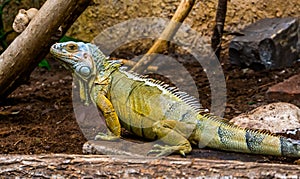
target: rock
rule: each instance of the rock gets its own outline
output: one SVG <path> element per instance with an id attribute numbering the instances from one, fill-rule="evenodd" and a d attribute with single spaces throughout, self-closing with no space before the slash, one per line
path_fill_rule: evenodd
<path id="1" fill-rule="evenodd" d="M 292 103 L 300 106 L 300 74 L 298 74 L 291 77 L 284 81 L 274 85 L 269 88 L 266 93 L 267 97 L 271 100 L 278 100 L 286 102 L 290 102 Z"/>
<path id="2" fill-rule="evenodd" d="M 247 113 L 237 116 L 229 121 L 234 124 L 243 128 L 246 128 L 262 130 L 266 130 L 276 134 L 285 134 L 289 135 L 293 133 L 292 131 L 299 131 L 296 129 L 300 129 L 300 109 L 296 106 L 289 103 L 280 102 L 276 103 L 272 103 L 267 105 L 261 106 Z M 290 137 L 295 139 L 299 139 L 299 136 L 293 136 L 295 137 Z M 294 132 L 295 134 L 298 132 Z"/>
<path id="3" fill-rule="evenodd" d="M 288 17 L 286 18 L 268 18 L 260 20 L 246 27 L 241 31 L 244 36 L 237 36 L 230 42 L 229 49 L 229 54 L 231 63 L 237 65 L 242 66 L 246 66 L 252 68 L 256 70 L 265 69 L 276 69 L 291 66 L 296 62 L 299 57 L 300 49 L 298 42 L 299 40 L 298 34 L 299 28 L 299 18 Z"/>
<path id="4" fill-rule="evenodd" d="M 31 8 L 27 10 L 24 9 L 20 9 L 18 13 L 15 18 L 12 26 L 14 30 L 15 31 L 19 33 L 23 32 L 31 20 L 34 18 L 38 11 L 39 10 L 35 8 Z"/>

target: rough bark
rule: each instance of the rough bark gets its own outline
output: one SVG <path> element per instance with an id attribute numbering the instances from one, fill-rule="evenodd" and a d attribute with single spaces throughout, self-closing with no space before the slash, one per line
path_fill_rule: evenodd
<path id="1" fill-rule="evenodd" d="M 0 56 L 0 100 L 2 100 L 21 84 L 27 80 L 33 70 L 49 51 L 50 46 L 61 37 L 90 3 L 92 0 L 81 0 L 77 1 L 69 0 L 58 0 L 54 1 L 48 0 L 41 8 L 34 19 L 30 23 L 23 33 L 21 33 Z M 57 36 L 57 31 L 60 25 L 61 27 L 62 33 Z M 56 36 L 56 38 L 52 38 Z"/>
<path id="2" fill-rule="evenodd" d="M 227 5 L 227 0 L 219 0 L 216 14 L 216 18 L 215 23 L 216 23 L 213 30 L 213 34 L 211 39 L 211 43 L 212 47 L 215 52 L 216 55 L 219 60 L 220 56 L 221 48 L 222 37 L 224 29 L 225 19 L 226 19 Z"/>
<path id="3" fill-rule="evenodd" d="M 166 43 L 170 41 L 176 33 L 178 29 L 179 29 L 181 24 L 185 19 L 188 15 L 192 8 L 195 2 L 195 0 L 182 0 L 175 13 L 170 22 L 164 30 L 159 38 L 159 39 L 156 40 L 154 44 L 144 56 L 139 61 L 131 70 L 139 74 L 142 74 L 147 67 L 155 60 L 157 54 L 161 53 L 166 45 Z"/>
<path id="4" fill-rule="evenodd" d="M 143 177 L 161 177 L 165 178 L 186 177 L 197 177 L 202 176 L 209 177 L 246 178 L 296 178 L 300 176 L 300 165 L 247 162 L 228 160 L 189 159 L 185 158 L 166 157 L 158 159 L 152 158 L 136 158 L 121 156 L 93 155 L 78 155 L 56 154 L 49 154 L 45 155 L 0 155 L 0 176 L 34 177 L 46 178 L 67 177 L 65 178 L 78 177 L 80 178 L 87 177 L 97 178 L 102 177 L 130 178 Z"/>

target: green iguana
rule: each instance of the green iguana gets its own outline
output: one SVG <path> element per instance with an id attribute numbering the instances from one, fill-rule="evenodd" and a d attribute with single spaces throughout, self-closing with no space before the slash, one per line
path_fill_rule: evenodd
<path id="1" fill-rule="evenodd" d="M 112 140 L 119 138 L 121 134 L 121 126 L 136 135 L 151 140 L 159 139 L 163 141 L 165 145 L 154 145 L 152 149 L 148 153 L 156 153 L 160 156 L 174 152 L 180 153 L 183 156 L 192 150 L 191 144 L 223 150 L 247 153 L 282 156 L 300 157 L 300 145 L 299 141 L 294 140 L 280 136 L 254 130 L 240 128 L 208 114 L 203 113 L 199 105 L 194 102 L 197 101 L 185 93 L 152 79 L 148 79 L 126 71 L 119 68 L 121 64 L 110 60 L 94 45 L 89 43 L 75 42 L 55 43 L 51 48 L 51 53 L 63 63 L 78 78 L 80 87 L 80 99 L 87 105 L 92 104 L 97 105 L 104 115 L 107 126 L 110 130 L 110 134 L 100 134 L 96 136 L 97 139 Z"/>

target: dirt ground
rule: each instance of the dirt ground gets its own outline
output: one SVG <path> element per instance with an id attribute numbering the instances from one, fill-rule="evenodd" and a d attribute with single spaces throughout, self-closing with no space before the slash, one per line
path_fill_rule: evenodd
<path id="1" fill-rule="evenodd" d="M 50 58 L 51 70 L 38 68 L 32 73 L 30 83 L 20 87 L 10 95 L 7 99 L 0 103 L 0 111 L 5 111 L 12 114 L 8 115 L 0 115 L 0 154 L 30 154 L 53 153 L 82 154 L 82 146 L 87 140 L 82 133 L 76 121 L 73 110 L 72 101 L 72 75 L 67 71 L 57 62 Z M 231 118 L 239 114 L 250 110 L 260 105 L 270 103 L 265 94 L 268 87 L 289 77 L 300 72 L 300 62 L 292 67 L 279 70 L 265 71 L 256 72 L 249 69 L 247 70 L 234 66 L 230 65 L 226 59 L 221 63 L 224 71 L 227 87 L 227 103 L 225 113 L 225 118 Z M 201 103 L 204 107 L 209 107 L 210 103 L 210 94 L 209 85 L 205 73 L 199 73 L 199 66 L 189 63 L 184 65 L 190 72 L 194 78 L 199 89 L 199 96 Z"/>

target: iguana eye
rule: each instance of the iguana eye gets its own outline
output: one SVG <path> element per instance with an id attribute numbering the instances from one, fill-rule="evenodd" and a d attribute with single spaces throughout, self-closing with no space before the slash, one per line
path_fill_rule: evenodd
<path id="1" fill-rule="evenodd" d="M 69 44 L 66 45 L 66 50 L 70 52 L 77 52 L 78 50 L 78 45 L 73 43 Z"/>

